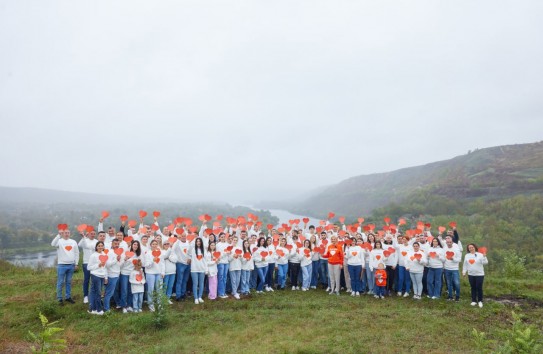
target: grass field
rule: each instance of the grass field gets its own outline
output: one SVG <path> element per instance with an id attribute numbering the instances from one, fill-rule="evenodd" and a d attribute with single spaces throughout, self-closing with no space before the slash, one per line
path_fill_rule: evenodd
<path id="1" fill-rule="evenodd" d="M 40 329 L 38 312 L 42 311 L 51 321 L 58 320 L 58 326 L 65 328 L 61 336 L 69 342 L 67 352 L 74 353 L 324 353 L 456 353 L 477 352 L 472 334 L 474 328 L 485 333 L 491 341 L 489 349 L 505 340 L 511 331 L 511 309 L 526 314 L 525 322 L 532 325 L 540 331 L 543 327 L 543 282 L 541 277 L 521 280 L 508 280 L 490 275 L 485 278 L 485 289 L 488 300 L 483 309 L 470 307 L 468 296 L 469 286 L 462 281 L 462 301 L 458 303 L 425 299 L 419 301 L 394 297 L 380 300 L 367 296 L 354 298 L 344 293 L 339 297 L 327 295 L 323 290 L 305 292 L 279 291 L 252 296 L 248 299 L 207 301 L 202 305 L 196 305 L 191 301 L 176 303 L 168 307 L 166 328 L 155 330 L 152 313 L 124 314 L 116 312 L 108 316 L 92 316 L 86 313 L 81 294 L 82 272 L 76 273 L 74 280 L 74 298 L 78 303 L 61 307 L 56 304 L 54 291 L 56 272 L 52 269 L 33 270 L 15 267 L 0 260 L 0 313 L 2 317 L 0 352 L 28 352 L 30 345 L 29 330 L 36 332 Z"/>

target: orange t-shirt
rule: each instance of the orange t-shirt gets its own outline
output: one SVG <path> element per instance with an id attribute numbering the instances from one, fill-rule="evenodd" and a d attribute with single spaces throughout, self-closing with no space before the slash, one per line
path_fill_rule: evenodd
<path id="1" fill-rule="evenodd" d="M 376 285 L 379 286 L 386 286 L 387 282 L 386 280 L 387 278 L 386 270 L 382 269 L 379 269 L 375 271 Z M 379 276 L 379 275 L 381 275 L 380 279 Z"/>
<path id="2" fill-rule="evenodd" d="M 335 245 L 331 244 L 328 246 L 328 250 L 326 254 L 328 257 L 328 263 L 334 265 L 343 265 L 344 260 L 342 247 L 338 244 Z"/>

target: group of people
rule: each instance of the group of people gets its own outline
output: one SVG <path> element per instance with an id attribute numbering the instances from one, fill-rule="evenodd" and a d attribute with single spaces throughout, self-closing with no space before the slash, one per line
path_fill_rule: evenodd
<path id="1" fill-rule="evenodd" d="M 101 218 L 96 231 L 93 226 L 81 225 L 77 228 L 82 238 L 78 243 L 72 239 L 68 225 L 59 224 L 59 232 L 52 242 L 58 253 L 57 279 L 57 298 L 60 304 L 74 303 L 71 294 L 71 278 L 80 261 L 79 248 L 83 251 L 82 263 L 84 276 L 83 285 L 84 302 L 89 304 L 89 313 L 100 315 L 111 309 L 112 302 L 124 313 L 141 311 L 145 299 L 150 311 L 154 311 L 157 294 L 164 293 L 170 305 L 173 299 L 183 302 L 191 293 L 195 304 L 204 303 L 204 292 L 209 300 L 229 298 L 229 294 L 236 299 L 249 295 L 253 289 L 258 294 L 286 289 L 307 291 L 321 287 L 331 295 L 339 295 L 342 289 L 352 296 L 371 295 L 379 299 L 394 295 L 419 300 L 425 295 L 432 300 L 441 298 L 444 291 L 448 301 L 460 301 L 460 266 L 463 254 L 463 248 L 455 225 L 448 230 L 440 227 L 437 237 L 432 236 L 429 223 L 424 229 L 408 230 L 404 235 L 394 228 L 387 227 L 378 232 L 360 225 L 333 224 L 328 221 L 321 221 L 321 227 L 308 226 L 306 218 L 302 228 L 299 221 L 276 229 L 270 224 L 265 233 L 254 215 L 255 222 L 230 218 L 225 226 L 218 221 L 211 223 L 211 217 L 203 215 L 199 230 L 184 218 L 178 218 L 170 225 L 161 229 L 158 222 L 159 213 L 155 211 L 154 222 L 146 226 L 142 216 L 138 230 L 134 221 L 126 225 L 126 217 L 122 217 L 119 231 L 112 226 L 105 230 Z M 483 307 L 484 266 L 488 263 L 485 249 L 469 243 L 462 267 L 462 275 L 468 275 L 471 288 L 471 305 Z M 61 293 L 65 284 L 65 296 Z"/>

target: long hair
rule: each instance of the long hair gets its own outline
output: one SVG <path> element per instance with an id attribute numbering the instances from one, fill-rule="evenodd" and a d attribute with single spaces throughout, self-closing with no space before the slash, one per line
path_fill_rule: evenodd
<path id="1" fill-rule="evenodd" d="M 267 246 L 266 239 L 264 237 L 260 237 L 257 242 L 257 247 L 263 247 L 267 248 Z M 262 246 L 261 244 L 263 240 L 264 245 Z"/>
<path id="2" fill-rule="evenodd" d="M 214 241 L 210 241 L 208 245 L 207 251 L 211 253 L 211 244 L 215 244 L 216 246 L 216 242 Z"/>
<path id="3" fill-rule="evenodd" d="M 199 237 L 195 239 L 194 248 L 196 250 L 200 250 L 202 256 L 204 256 L 204 249 L 203 240 Z M 200 241 L 200 245 L 198 247 L 198 240 Z M 198 252 L 195 253 L 198 254 Z"/>
<path id="4" fill-rule="evenodd" d="M 104 246 L 104 242 L 100 241 L 98 241 L 95 246 L 95 251 L 97 252 L 98 245 L 101 244 L 103 245 L 101 246 Z"/>
<path id="5" fill-rule="evenodd" d="M 244 241 L 243 239 L 242 246 L 243 252 L 246 253 L 248 252 L 249 253 L 252 255 L 252 253 L 249 241 L 246 238 Z"/>
<path id="6" fill-rule="evenodd" d="M 130 251 L 134 252 L 133 249 L 132 245 L 135 244 L 139 245 L 138 246 L 137 251 L 136 249 L 135 254 L 139 257 L 141 254 L 141 245 L 139 241 L 135 240 L 134 239 L 131 243 L 130 247 Z"/>

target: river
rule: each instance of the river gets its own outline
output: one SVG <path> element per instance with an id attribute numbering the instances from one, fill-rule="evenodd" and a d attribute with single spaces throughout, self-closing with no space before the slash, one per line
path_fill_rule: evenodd
<path id="1" fill-rule="evenodd" d="M 56 262 L 56 250 L 47 251 L 27 253 L 9 255 L 2 258 L 15 265 L 27 266 L 35 268 L 39 266 L 50 267 L 54 266 Z M 279 218 L 279 225 L 284 223 L 288 224 L 288 221 L 294 219 L 301 219 L 306 216 L 296 215 L 285 210 L 269 209 L 271 214 Z M 309 224 L 317 226 L 319 222 L 319 219 L 310 218 Z M 249 206 L 251 208 L 258 210 L 260 209 Z"/>

